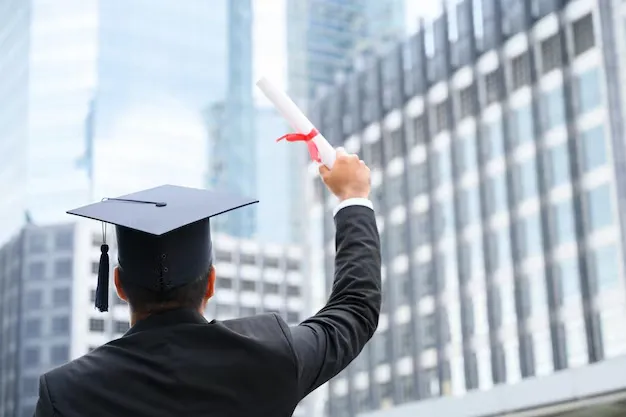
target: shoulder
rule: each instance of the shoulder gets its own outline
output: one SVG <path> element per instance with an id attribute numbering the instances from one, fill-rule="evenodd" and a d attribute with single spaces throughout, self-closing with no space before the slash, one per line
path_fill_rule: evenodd
<path id="1" fill-rule="evenodd" d="M 286 336 L 288 331 L 288 327 L 284 320 L 278 315 L 274 313 L 266 313 L 237 319 L 222 321 L 216 321 L 215 323 L 235 332 L 245 336 L 260 340 L 279 340 L 283 339 L 286 341 Z"/>

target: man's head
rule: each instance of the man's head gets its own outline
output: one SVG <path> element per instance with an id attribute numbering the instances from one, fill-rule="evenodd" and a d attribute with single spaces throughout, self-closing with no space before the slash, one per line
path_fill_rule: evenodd
<path id="1" fill-rule="evenodd" d="M 136 278 L 125 276 L 124 272 L 117 266 L 114 271 L 114 280 L 117 293 L 120 299 L 126 301 L 129 305 L 133 315 L 141 317 L 171 309 L 182 308 L 197 310 L 201 312 L 205 310 L 208 300 L 214 295 L 215 281 L 216 276 L 214 267 L 211 266 L 207 272 L 186 284 L 172 289 L 161 291 L 156 291 L 134 284 L 141 281 Z"/>

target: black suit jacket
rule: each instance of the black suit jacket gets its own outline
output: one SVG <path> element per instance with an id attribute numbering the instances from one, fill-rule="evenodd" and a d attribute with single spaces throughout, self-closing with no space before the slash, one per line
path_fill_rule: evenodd
<path id="1" fill-rule="evenodd" d="M 361 206 L 349 206 L 339 211 L 335 217 L 336 241 L 335 280 L 328 303 L 315 315 L 297 326 L 289 327 L 279 316 L 272 314 L 219 322 L 207 322 L 199 313 L 187 310 L 176 310 L 151 316 L 132 327 L 127 334 L 41 377 L 36 417 L 171 417 L 175 416 L 266 417 L 291 416 L 299 401 L 340 372 L 359 354 L 377 328 L 381 301 L 381 268 L 380 243 L 373 209 Z"/>

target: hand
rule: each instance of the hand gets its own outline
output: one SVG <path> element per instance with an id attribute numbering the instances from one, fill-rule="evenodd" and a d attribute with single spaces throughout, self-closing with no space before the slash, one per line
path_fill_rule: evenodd
<path id="1" fill-rule="evenodd" d="M 351 198 L 368 198 L 370 191 L 370 170 L 362 160 L 355 154 L 347 154 L 343 148 L 338 148 L 335 161 L 332 170 L 323 165 L 318 168 L 323 181 L 330 191 L 342 201 Z"/>

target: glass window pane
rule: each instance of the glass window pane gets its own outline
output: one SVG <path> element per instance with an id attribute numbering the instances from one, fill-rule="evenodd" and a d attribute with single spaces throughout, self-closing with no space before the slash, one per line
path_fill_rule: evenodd
<path id="1" fill-rule="evenodd" d="M 516 109 L 512 109 L 510 120 L 510 134 L 511 144 L 515 146 L 533 139 L 533 120 L 530 106 L 529 105 Z"/>
<path id="2" fill-rule="evenodd" d="M 602 166 L 607 163 L 606 144 L 605 134 L 603 126 L 598 126 L 596 127 L 581 133 L 581 146 L 583 166 L 587 172 Z"/>
<path id="3" fill-rule="evenodd" d="M 546 151 L 547 167 L 545 178 L 547 184 L 551 187 L 559 186 L 567 183 L 570 179 L 569 164 L 569 157 L 567 145 L 568 144 L 564 143 L 554 147 Z"/>
<path id="4" fill-rule="evenodd" d="M 591 232 L 611 225 L 613 222 L 613 214 L 611 206 L 611 192 L 609 184 L 605 184 L 587 192 L 586 196 L 587 204 L 587 221 Z"/>
<path id="5" fill-rule="evenodd" d="M 564 103 L 564 99 L 562 87 L 558 87 L 543 93 L 541 100 L 542 100 L 541 106 L 542 110 L 543 126 L 543 130 L 546 131 L 563 124 L 565 120 Z"/>
<path id="6" fill-rule="evenodd" d="M 579 295 L 579 272 L 577 258 L 569 258 L 558 262 L 556 269 L 556 278 L 558 278 L 559 284 L 562 291 L 562 296 L 566 299 Z"/>
<path id="7" fill-rule="evenodd" d="M 483 156 L 484 160 L 489 160 L 501 156 L 504 151 L 503 143 L 502 124 L 500 119 L 484 126 L 481 144 L 481 153 Z"/>
<path id="8" fill-rule="evenodd" d="M 515 173 L 516 187 L 516 193 L 517 201 L 519 202 L 536 196 L 537 190 L 536 167 L 534 158 L 529 158 L 516 167 Z"/>
<path id="9" fill-rule="evenodd" d="M 595 278 L 599 288 L 604 289 L 615 285 L 619 279 L 619 267 L 618 263 L 621 258 L 620 254 L 615 246 L 606 246 L 593 251 L 593 262 L 592 264 L 594 268 Z"/>
<path id="10" fill-rule="evenodd" d="M 556 204 L 552 208 L 552 226 L 553 234 L 552 238 L 555 246 L 561 244 L 567 243 L 575 240 L 576 235 L 575 231 L 574 214 L 572 202 L 571 200 L 566 200 Z"/>
<path id="11" fill-rule="evenodd" d="M 601 84 L 601 79 L 599 70 L 596 68 L 579 75 L 577 78 L 577 93 L 579 114 L 583 114 L 592 110 L 600 106 L 602 101 Z"/>

